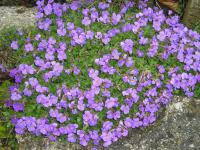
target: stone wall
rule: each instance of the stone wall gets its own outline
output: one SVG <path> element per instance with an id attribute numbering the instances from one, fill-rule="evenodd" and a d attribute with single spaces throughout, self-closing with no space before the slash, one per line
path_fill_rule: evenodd
<path id="1" fill-rule="evenodd" d="M 36 20 L 35 21 L 36 8 L 28 8 L 20 6 L 21 7 L 11 7 L 1 6 L 0 9 L 0 30 L 13 26 L 18 27 L 16 28 L 21 28 L 31 26 L 33 26 Z"/>

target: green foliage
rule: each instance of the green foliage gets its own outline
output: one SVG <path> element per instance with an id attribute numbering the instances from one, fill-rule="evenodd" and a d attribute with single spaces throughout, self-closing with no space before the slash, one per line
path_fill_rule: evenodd
<path id="1" fill-rule="evenodd" d="M 179 0 L 179 4 L 178 7 L 179 5 L 179 10 L 178 11 L 180 16 L 183 16 L 186 6 L 186 5 L 188 1 L 189 0 Z"/>
<path id="2" fill-rule="evenodd" d="M 11 120 L 11 116 L 15 113 L 13 111 L 5 107 L 4 102 L 4 101 L 9 99 L 10 95 L 8 91 L 9 86 L 12 84 L 11 82 L 7 80 L 8 81 L 3 82 L 0 86 L 0 148 L 10 148 L 17 149 L 18 147 L 15 137 L 15 134 L 13 132 L 13 127 L 10 121 Z"/>
<path id="3" fill-rule="evenodd" d="M 16 66 L 20 63 L 26 62 L 27 63 L 31 61 L 29 60 L 33 58 L 29 56 L 24 57 L 23 51 L 23 47 L 22 46 L 26 41 L 26 37 L 29 35 L 31 35 L 31 37 L 35 36 L 37 32 L 37 30 L 35 27 L 31 27 L 24 29 L 18 30 L 14 27 L 11 27 L 4 30 L 0 31 L 0 64 L 3 64 L 6 68 L 11 69 L 9 68 L 13 68 Z M 19 39 L 18 42 L 20 46 L 20 50 L 18 51 L 13 51 L 10 46 L 11 42 L 17 39 Z M 20 37 L 19 32 L 22 32 L 23 34 L 23 36 L 21 36 Z"/>

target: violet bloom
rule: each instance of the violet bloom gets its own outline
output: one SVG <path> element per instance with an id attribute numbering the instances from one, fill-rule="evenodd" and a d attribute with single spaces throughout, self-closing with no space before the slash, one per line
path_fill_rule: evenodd
<path id="1" fill-rule="evenodd" d="M 111 38 L 107 37 L 109 36 L 104 36 L 104 38 L 102 38 L 102 42 L 106 45 L 110 42 Z"/>
<path id="2" fill-rule="evenodd" d="M 130 52 L 128 53 L 132 54 L 133 45 L 133 41 L 130 39 L 126 39 L 126 40 L 120 43 L 121 47 L 125 52 Z"/>
<path id="3" fill-rule="evenodd" d="M 91 14 L 91 18 L 92 22 L 95 22 L 99 15 L 97 11 L 92 11 Z"/>
<path id="4" fill-rule="evenodd" d="M 31 43 L 27 43 L 25 46 L 25 51 L 28 52 L 35 50 L 34 49 L 33 45 Z"/>
<path id="5" fill-rule="evenodd" d="M 101 136 L 101 138 L 102 138 L 104 142 L 103 146 L 106 147 L 108 147 L 112 142 L 112 136 L 113 136 L 111 132 L 103 132 Z"/>
<path id="6" fill-rule="evenodd" d="M 67 25 L 67 29 L 69 30 L 73 30 L 74 28 L 74 23 L 70 22 L 68 22 Z"/>
<path id="7" fill-rule="evenodd" d="M 24 104 L 22 103 L 14 103 L 13 106 L 13 108 L 15 112 L 24 111 Z"/>
<path id="8" fill-rule="evenodd" d="M 112 17 L 112 21 L 113 25 L 117 25 L 120 21 L 121 19 L 121 15 L 119 14 L 113 13 Z"/>
<path id="9" fill-rule="evenodd" d="M 57 56 L 58 60 L 62 61 L 63 60 L 67 59 L 67 56 L 65 52 L 63 51 L 59 51 Z"/>
<path id="10" fill-rule="evenodd" d="M 90 21 L 89 17 L 84 17 L 82 21 L 82 24 L 86 26 L 89 26 L 91 23 L 91 19 Z"/>
<path id="11" fill-rule="evenodd" d="M 65 3 L 63 5 L 62 3 L 62 8 L 63 12 L 67 12 L 68 8 L 69 10 L 69 5 Z"/>
<path id="12" fill-rule="evenodd" d="M 20 118 L 22 119 L 18 119 L 15 125 L 15 132 L 18 134 L 23 134 L 25 130 L 26 126 L 26 121 L 25 123 L 24 119 Z"/>
<path id="13" fill-rule="evenodd" d="M 148 44 L 148 38 L 145 38 L 142 36 L 139 41 L 139 44 L 144 45 Z"/>
<path id="14" fill-rule="evenodd" d="M 57 121 L 61 122 L 59 123 L 64 123 L 67 119 L 67 117 L 61 113 L 59 113 L 56 117 Z"/>
<path id="15" fill-rule="evenodd" d="M 102 2 L 101 1 L 98 5 L 98 8 L 103 10 L 109 7 L 109 4 Z"/>
<path id="16" fill-rule="evenodd" d="M 22 97 L 19 93 L 15 92 L 12 92 L 11 95 L 11 100 L 16 101 L 20 100 Z"/>
<path id="17" fill-rule="evenodd" d="M 80 69 L 76 66 L 74 68 L 74 74 L 77 75 L 80 73 Z"/>
<path id="18" fill-rule="evenodd" d="M 47 14 L 47 16 L 51 14 L 52 12 L 52 5 L 51 4 L 47 4 L 44 8 L 44 12 L 46 16 Z"/>
<path id="19" fill-rule="evenodd" d="M 112 54 L 112 59 L 119 60 L 121 53 L 117 51 L 119 50 L 115 49 L 113 50 L 111 56 Z"/>
<path id="20" fill-rule="evenodd" d="M 82 10 L 82 14 L 85 16 L 88 16 L 88 14 L 90 10 L 87 8 Z"/>
<path id="21" fill-rule="evenodd" d="M 104 132 L 106 132 L 112 129 L 113 126 L 113 122 L 109 121 L 105 121 L 102 126 L 101 130 Z"/>
<path id="22" fill-rule="evenodd" d="M 79 8 L 79 4 L 80 5 L 78 1 L 75 1 L 71 3 L 70 8 L 75 11 Z"/>
<path id="23" fill-rule="evenodd" d="M 62 15 L 62 10 L 61 6 L 62 8 L 61 4 L 57 3 L 53 3 L 53 10 L 54 14 L 55 14 L 59 17 L 63 16 Z"/>
<path id="24" fill-rule="evenodd" d="M 118 66 L 121 67 L 125 64 L 125 60 L 121 59 L 118 61 Z"/>
<path id="25" fill-rule="evenodd" d="M 71 134 L 68 134 L 67 138 L 68 142 L 75 143 L 77 139 L 76 135 L 73 133 L 69 133 Z"/>
<path id="26" fill-rule="evenodd" d="M 137 53 L 138 57 L 143 57 L 144 56 L 144 52 L 143 52 L 139 50 L 137 50 Z"/>
<path id="27" fill-rule="evenodd" d="M 36 128 L 36 118 L 32 117 L 26 117 L 25 120 L 27 128 L 29 132 L 34 132 Z"/>
<path id="28" fill-rule="evenodd" d="M 105 24 L 110 22 L 109 12 L 107 11 L 103 11 L 102 14 L 102 16 L 97 19 L 99 21 Z"/>
<path id="29" fill-rule="evenodd" d="M 86 34 L 86 38 L 89 39 L 93 39 L 94 35 L 95 34 L 91 31 L 87 31 Z"/>
<path id="30" fill-rule="evenodd" d="M 127 128 L 131 128 L 133 124 L 133 120 L 129 117 L 127 117 L 124 122 L 124 123 Z"/>
<path id="31" fill-rule="evenodd" d="M 48 18 L 46 18 L 42 21 L 39 21 L 38 23 L 38 27 L 39 29 L 47 31 L 52 23 L 52 20 Z"/>
<path id="32" fill-rule="evenodd" d="M 39 35 L 38 33 L 35 37 L 35 40 L 38 41 L 39 41 L 39 40 L 41 37 L 40 33 Z"/>
<path id="33" fill-rule="evenodd" d="M 64 28 L 58 28 L 57 30 L 57 34 L 60 36 L 65 36 L 66 34 L 66 29 Z"/>
<path id="34" fill-rule="evenodd" d="M 12 41 L 11 46 L 12 49 L 17 50 L 19 48 L 18 41 Z"/>
<path id="35" fill-rule="evenodd" d="M 107 99 L 105 103 L 105 107 L 108 109 L 109 109 L 113 107 L 117 107 L 118 105 L 118 98 L 114 98 L 112 97 L 108 99 Z"/>
<path id="36" fill-rule="evenodd" d="M 119 119 L 121 115 L 120 111 L 117 111 L 112 114 L 113 116 L 111 117 L 115 120 Z"/>
<path id="37" fill-rule="evenodd" d="M 127 57 L 129 58 L 126 60 L 126 67 L 131 67 L 133 65 L 133 61 L 131 57 Z"/>
<path id="38" fill-rule="evenodd" d="M 57 117 L 59 113 L 57 109 L 53 110 L 54 109 L 50 109 L 49 113 L 50 117 L 56 118 Z"/>
<path id="39" fill-rule="evenodd" d="M 130 107 L 127 105 L 122 105 L 120 109 L 124 114 L 128 114 L 130 110 Z"/>
<path id="40" fill-rule="evenodd" d="M 161 66 L 158 66 L 159 73 L 163 74 L 165 71 L 165 70 L 164 66 L 160 65 Z"/>
<path id="41" fill-rule="evenodd" d="M 100 39 L 101 39 L 103 35 L 102 34 L 101 32 L 97 32 L 95 36 L 95 38 Z"/>
<path id="42" fill-rule="evenodd" d="M 24 95 L 30 97 L 32 95 L 32 91 L 26 88 L 23 90 Z"/>
<path id="43" fill-rule="evenodd" d="M 98 120 L 98 117 L 95 113 L 95 115 L 88 111 L 85 111 L 83 116 L 84 124 L 89 124 L 91 126 L 95 126 L 96 125 Z"/>

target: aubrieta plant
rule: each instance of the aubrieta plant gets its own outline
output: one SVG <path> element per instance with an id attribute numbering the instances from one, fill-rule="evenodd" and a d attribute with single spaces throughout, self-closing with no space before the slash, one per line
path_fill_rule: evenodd
<path id="1" fill-rule="evenodd" d="M 147 7 L 147 0 L 140 1 L 137 5 L 133 2 L 129 1 L 124 2 L 121 7 L 113 5 L 111 0 L 101 2 L 92 0 L 84 2 L 80 1 L 74 1 L 70 4 L 60 4 L 50 0 L 46 3 L 42 0 L 37 0 L 38 11 L 36 15 L 37 20 L 37 33 L 28 34 L 26 38 L 14 40 L 11 44 L 11 48 L 22 56 L 20 63 L 16 68 L 10 71 L 10 76 L 15 79 L 15 84 L 9 88 L 11 95 L 10 100 L 5 104 L 16 112 L 12 121 L 14 125 L 17 134 L 23 134 L 27 132 L 31 132 L 37 136 L 43 135 L 52 141 L 56 141 L 58 138 L 65 139 L 69 142 L 77 142 L 84 146 L 91 145 L 100 145 L 101 143 L 106 147 L 123 137 L 127 136 L 129 128 L 137 128 L 147 126 L 155 122 L 158 110 L 169 103 L 178 91 L 182 91 L 186 96 L 191 97 L 194 95 L 195 86 L 200 82 L 200 35 L 196 32 L 189 29 L 179 22 L 179 17 L 173 15 L 169 11 L 169 16 L 165 16 L 162 10 L 154 9 Z"/>

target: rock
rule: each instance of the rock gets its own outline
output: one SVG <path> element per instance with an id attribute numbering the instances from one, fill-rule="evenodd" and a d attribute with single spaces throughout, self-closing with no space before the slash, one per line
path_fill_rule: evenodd
<path id="1" fill-rule="evenodd" d="M 0 9 L 0 30 L 13 26 L 15 26 L 17 28 L 21 28 L 26 27 L 33 26 L 36 20 L 35 19 L 35 15 L 37 11 L 36 8 L 32 8 L 18 7 L 9 7 L 1 6 Z"/>
<path id="2" fill-rule="evenodd" d="M 128 150 L 196 150 L 200 149 L 200 105 L 200 100 L 192 99 L 187 98 L 175 97 L 171 103 L 164 109 L 161 110 L 158 114 L 158 120 L 152 125 L 148 127 L 137 129 L 133 129 L 129 131 L 129 136 L 125 138 L 120 140 L 112 145 L 106 149 L 113 150 L 117 149 Z M 41 137 L 35 138 L 28 134 L 24 136 L 17 136 L 18 141 L 20 150 L 41 150 L 45 149 L 52 150 L 73 150 L 90 149 L 92 147 L 84 148 L 77 144 L 70 144 L 66 142 L 56 141 L 58 142 L 50 142 L 46 139 Z M 105 148 L 99 147 L 97 149 L 103 149 Z"/>
<path id="3" fill-rule="evenodd" d="M 34 6 L 37 0 L 1 0 L 0 2 L 0 6 L 17 6 L 21 5 L 26 6 L 30 6 L 28 7 Z"/>
<path id="4" fill-rule="evenodd" d="M 200 0 L 189 0 L 184 13 L 183 19 L 184 25 L 185 23 L 188 27 L 192 27 L 200 21 Z"/>

